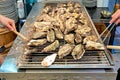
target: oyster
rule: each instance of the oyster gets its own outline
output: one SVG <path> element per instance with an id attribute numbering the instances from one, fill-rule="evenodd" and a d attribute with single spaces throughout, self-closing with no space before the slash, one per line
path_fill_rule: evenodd
<path id="1" fill-rule="evenodd" d="M 46 32 L 40 31 L 36 31 L 33 35 L 32 39 L 33 38 L 35 39 L 38 38 L 42 38 L 46 36 L 48 34 Z"/>
<path id="2" fill-rule="evenodd" d="M 76 29 L 77 29 L 77 24 L 75 23 L 77 23 L 76 19 L 71 17 L 72 18 L 68 18 L 70 19 L 66 20 L 65 26 L 66 25 L 65 29 L 64 34 L 66 34 Z"/>
<path id="3" fill-rule="evenodd" d="M 30 46 L 39 46 L 45 44 L 47 41 L 47 39 L 39 39 L 35 40 L 30 40 L 27 45 Z"/>
<path id="4" fill-rule="evenodd" d="M 86 49 L 90 50 L 94 49 L 103 50 L 105 49 L 104 45 L 100 43 L 92 41 L 87 41 L 86 46 L 85 45 Z"/>
<path id="5" fill-rule="evenodd" d="M 36 31 L 47 31 L 53 26 L 51 25 L 44 25 L 39 22 L 35 22 L 34 25 L 36 29 Z"/>
<path id="6" fill-rule="evenodd" d="M 82 36 L 86 36 L 90 35 L 91 28 L 87 26 L 83 25 L 85 26 L 81 26 L 79 25 L 77 29 L 76 28 L 75 32 L 80 34 Z"/>
<path id="7" fill-rule="evenodd" d="M 45 67 L 49 66 L 55 61 L 57 54 L 55 53 L 50 55 L 46 57 L 45 57 L 41 63 L 41 65 Z"/>
<path id="8" fill-rule="evenodd" d="M 78 3 L 75 3 L 74 8 L 80 8 L 82 6 Z"/>
<path id="9" fill-rule="evenodd" d="M 55 27 L 54 28 L 55 34 L 58 39 L 63 39 L 63 34 L 59 28 Z"/>
<path id="10" fill-rule="evenodd" d="M 47 14 L 42 14 L 38 16 L 36 21 L 41 22 L 39 21 L 44 21 L 49 22 L 56 21 L 56 19 L 52 17 Z"/>
<path id="11" fill-rule="evenodd" d="M 65 29 L 64 23 L 60 18 L 59 14 L 57 17 L 56 17 L 59 23 L 60 23 L 59 26 L 60 29 L 63 33 Z"/>
<path id="12" fill-rule="evenodd" d="M 47 32 L 47 38 L 48 42 L 53 42 L 55 39 L 55 34 L 53 30 L 51 29 L 50 28 Z"/>
<path id="13" fill-rule="evenodd" d="M 59 47 L 59 41 L 58 40 L 54 40 L 56 41 L 54 42 L 48 46 L 44 48 L 41 52 L 46 52 L 53 51 L 57 48 Z"/>
<path id="14" fill-rule="evenodd" d="M 80 34 L 76 33 L 75 36 L 75 42 L 77 43 L 81 43 L 82 41 L 82 36 Z"/>
<path id="15" fill-rule="evenodd" d="M 75 40 L 74 35 L 75 34 L 68 34 L 64 36 L 64 40 L 69 43 L 72 44 L 74 44 L 74 38 Z"/>
<path id="16" fill-rule="evenodd" d="M 83 44 L 86 44 L 88 40 L 89 41 L 94 41 L 94 42 L 98 40 L 96 36 L 94 35 L 90 35 L 92 36 L 86 36 L 83 41 Z"/>
<path id="17" fill-rule="evenodd" d="M 50 27 L 51 23 L 52 22 L 48 22 L 42 21 L 44 22 L 35 22 L 34 25 L 36 28 L 48 26 L 49 25 Z"/>
<path id="18" fill-rule="evenodd" d="M 69 44 L 66 44 L 62 46 L 59 48 L 58 54 L 59 58 L 64 58 L 62 57 L 69 55 L 67 54 L 71 54 L 69 53 L 73 50 L 74 46 Z"/>
<path id="19" fill-rule="evenodd" d="M 75 60 L 78 59 L 82 58 L 82 56 L 83 56 L 85 52 L 84 48 L 82 44 L 77 44 L 79 45 L 76 45 L 72 52 L 72 55 Z"/>
<path id="20" fill-rule="evenodd" d="M 52 7 L 51 6 L 47 6 L 40 12 L 44 14 L 46 13 L 46 14 L 52 10 Z"/>

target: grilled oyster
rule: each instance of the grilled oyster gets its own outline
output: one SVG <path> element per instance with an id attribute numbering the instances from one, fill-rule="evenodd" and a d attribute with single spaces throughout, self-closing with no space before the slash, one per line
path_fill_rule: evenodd
<path id="1" fill-rule="evenodd" d="M 48 23 L 46 23 L 46 25 L 40 22 L 35 22 L 34 25 L 36 29 L 36 31 L 48 31 L 52 27 L 52 25 L 47 25 L 47 24 L 49 24 L 49 22 Z M 52 24 L 50 23 L 50 24 Z"/>
<path id="2" fill-rule="evenodd" d="M 100 50 L 104 50 L 105 48 L 103 44 L 97 42 L 91 41 L 87 41 L 86 46 L 85 45 L 86 49 L 91 50 L 95 49 Z"/>
<path id="3" fill-rule="evenodd" d="M 59 48 L 58 54 L 59 58 L 62 58 L 67 55 L 70 54 L 70 53 L 74 47 L 75 46 L 73 46 L 69 44 L 66 44 L 62 46 Z"/>
<path id="4" fill-rule="evenodd" d="M 78 3 L 75 3 L 74 8 L 80 8 L 82 6 Z"/>
<path id="5" fill-rule="evenodd" d="M 35 22 L 34 25 L 36 28 L 43 27 L 44 26 L 51 25 L 51 22 L 41 21 L 43 22 Z"/>
<path id="6" fill-rule="evenodd" d="M 77 23 L 76 25 L 77 22 L 75 18 L 70 17 L 68 20 L 67 19 L 65 25 L 66 25 L 65 29 L 64 34 L 66 34 L 76 29 L 77 27 Z"/>
<path id="7" fill-rule="evenodd" d="M 36 21 L 41 22 L 39 21 L 43 21 L 50 22 L 55 21 L 57 20 L 47 14 L 42 14 L 38 16 Z"/>
<path id="8" fill-rule="evenodd" d="M 86 36 L 83 41 L 83 44 L 86 44 L 88 40 L 89 41 L 94 41 L 94 42 L 98 40 L 96 36 L 94 35 L 90 35 L 92 36 Z"/>
<path id="9" fill-rule="evenodd" d="M 75 32 L 80 34 L 82 36 L 86 36 L 90 35 L 91 28 L 84 25 L 85 26 L 81 26 L 79 25 L 77 29 L 76 28 Z"/>
<path id="10" fill-rule="evenodd" d="M 73 7 L 75 3 L 71 1 L 70 0 L 67 4 L 68 7 Z"/>
<path id="11" fill-rule="evenodd" d="M 55 61 L 57 54 L 55 53 L 50 55 L 46 57 L 45 57 L 41 63 L 41 65 L 45 67 L 49 66 Z"/>
<path id="12" fill-rule="evenodd" d="M 64 36 L 64 40 L 69 43 L 72 44 L 74 44 L 74 38 L 75 40 L 74 35 L 75 34 L 68 34 Z"/>
<path id="13" fill-rule="evenodd" d="M 55 34 L 58 39 L 63 39 L 63 34 L 59 28 L 55 27 L 54 28 Z"/>
<path id="14" fill-rule="evenodd" d="M 38 38 L 42 38 L 46 36 L 48 34 L 46 32 L 40 31 L 36 31 L 33 35 L 32 39 L 33 38 L 35 39 Z"/>
<path id="15" fill-rule="evenodd" d="M 85 52 L 84 48 L 82 44 L 77 44 L 79 45 L 76 45 L 72 52 L 72 55 L 75 60 L 78 59 L 82 58 L 82 56 L 83 56 Z"/>
<path id="16" fill-rule="evenodd" d="M 51 29 L 50 28 L 47 32 L 47 38 L 48 42 L 53 42 L 55 39 L 55 34 L 53 30 Z"/>
<path id="17" fill-rule="evenodd" d="M 81 43 L 82 42 L 82 38 L 80 34 L 76 33 L 75 36 L 75 42 L 77 43 Z"/>
<path id="18" fill-rule="evenodd" d="M 64 26 L 64 22 L 61 20 L 59 15 L 57 16 L 56 17 L 59 23 L 59 27 L 62 32 L 64 32 L 65 28 Z"/>
<path id="19" fill-rule="evenodd" d="M 50 6 L 46 6 L 41 12 L 41 14 L 45 14 L 46 12 L 46 14 L 52 10 L 52 7 Z"/>
<path id="20" fill-rule="evenodd" d="M 30 40 L 27 45 L 30 46 L 39 46 L 45 44 L 47 41 L 47 39 L 40 39 L 36 40 Z"/>
<path id="21" fill-rule="evenodd" d="M 48 46 L 44 48 L 41 52 L 46 52 L 53 51 L 57 48 L 59 47 L 59 41 L 58 40 L 54 40 L 56 41 L 54 42 Z"/>

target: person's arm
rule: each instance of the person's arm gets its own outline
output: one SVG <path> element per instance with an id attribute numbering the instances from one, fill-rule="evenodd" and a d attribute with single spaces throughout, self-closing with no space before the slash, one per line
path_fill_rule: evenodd
<path id="1" fill-rule="evenodd" d="M 12 31 L 12 30 L 16 30 L 15 24 L 14 20 L 13 20 L 2 15 L 0 15 L 0 23 L 5 27 Z"/>
<path id="2" fill-rule="evenodd" d="M 118 9 L 112 16 L 112 18 L 109 23 L 113 23 L 117 24 L 120 23 L 120 9 Z"/>

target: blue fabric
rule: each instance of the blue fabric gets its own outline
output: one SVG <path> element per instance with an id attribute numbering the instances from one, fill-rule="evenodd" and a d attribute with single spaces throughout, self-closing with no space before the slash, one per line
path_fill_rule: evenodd
<path id="1" fill-rule="evenodd" d="M 112 12 L 113 12 L 114 4 L 115 4 L 115 0 L 109 0 L 109 11 Z"/>
<path id="2" fill-rule="evenodd" d="M 114 44 L 112 45 L 115 45 L 120 46 L 120 26 L 117 26 L 116 29 L 115 33 Z M 113 53 L 118 52 L 120 52 L 120 50 L 113 50 Z"/>
<path id="3" fill-rule="evenodd" d="M 14 61 L 17 61 L 13 58 L 7 58 L 7 60 L 6 58 L 4 62 L 1 66 L 0 71 L 3 72 L 17 72 L 18 70 L 16 66 L 16 62 Z"/>
<path id="4" fill-rule="evenodd" d="M 29 4 L 30 3 L 34 3 L 38 0 L 25 0 L 25 2 Z"/>

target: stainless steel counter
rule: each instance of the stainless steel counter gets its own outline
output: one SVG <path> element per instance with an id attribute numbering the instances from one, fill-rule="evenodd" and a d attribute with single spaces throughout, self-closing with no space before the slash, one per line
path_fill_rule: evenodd
<path id="1" fill-rule="evenodd" d="M 117 53 L 113 54 L 114 61 L 114 65 L 115 64 L 113 69 L 71 69 L 63 70 L 65 69 L 49 70 L 50 69 L 46 70 L 39 70 L 41 69 L 33 70 L 18 70 L 16 66 L 17 64 L 17 62 L 19 55 L 23 54 L 20 52 L 24 52 L 21 50 L 24 50 L 24 46 L 23 46 L 25 43 L 21 38 L 17 37 L 15 41 L 13 46 L 12 47 L 5 60 L 1 67 L 1 71 L 2 71 L 0 74 L 0 78 L 2 79 L 6 78 L 4 79 L 15 80 L 115 80 L 117 75 L 117 71 L 120 66 L 120 53 Z M 44 6 L 39 4 L 41 3 L 36 3 L 32 9 L 26 21 L 21 30 L 21 34 L 22 34 L 29 38 L 30 34 L 28 34 L 32 32 L 32 30 L 30 30 L 30 27 L 32 27 L 35 20 L 35 18 L 40 12 L 40 8 L 41 8 Z"/>

